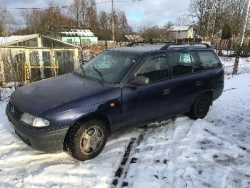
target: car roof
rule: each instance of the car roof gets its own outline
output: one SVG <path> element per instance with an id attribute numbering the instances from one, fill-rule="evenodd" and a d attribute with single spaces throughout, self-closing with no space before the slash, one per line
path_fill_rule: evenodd
<path id="1" fill-rule="evenodd" d="M 109 49 L 111 51 L 124 52 L 131 53 L 142 54 L 148 52 L 158 51 L 163 47 L 165 46 L 163 45 L 144 45 L 142 46 L 127 46 L 115 48 Z"/>
<path id="2" fill-rule="evenodd" d="M 131 43 L 126 46 L 122 47 L 114 48 L 109 49 L 109 51 L 112 51 L 130 53 L 141 54 L 146 53 L 160 51 L 171 51 L 190 50 L 198 50 L 196 49 L 203 50 L 212 50 L 211 46 L 205 43 L 186 43 L 182 44 L 174 43 L 153 43 L 137 42 L 133 42 L 135 43 Z"/>

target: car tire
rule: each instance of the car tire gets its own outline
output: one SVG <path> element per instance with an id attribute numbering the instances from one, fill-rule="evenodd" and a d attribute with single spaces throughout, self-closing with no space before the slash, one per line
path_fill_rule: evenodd
<path id="1" fill-rule="evenodd" d="M 95 157 L 100 154 L 104 147 L 106 143 L 108 136 L 108 131 L 105 123 L 99 120 L 90 120 L 82 124 L 75 124 L 69 131 L 66 138 L 65 143 L 66 148 L 70 155 L 74 158 L 78 160 L 83 161 L 91 159 Z"/>
<path id="2" fill-rule="evenodd" d="M 209 110 L 210 104 L 211 106 L 211 101 L 209 96 L 205 93 L 203 94 L 202 94 L 197 98 L 193 104 L 189 113 L 189 117 L 192 119 L 196 120 L 197 119 L 203 119 L 207 114 Z"/>

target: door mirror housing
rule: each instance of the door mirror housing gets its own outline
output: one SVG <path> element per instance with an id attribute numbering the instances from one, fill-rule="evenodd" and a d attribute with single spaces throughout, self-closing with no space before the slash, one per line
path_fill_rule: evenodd
<path id="1" fill-rule="evenodd" d="M 145 85 L 149 83 L 149 78 L 143 76 L 140 76 L 136 77 L 130 81 L 130 85 Z"/>

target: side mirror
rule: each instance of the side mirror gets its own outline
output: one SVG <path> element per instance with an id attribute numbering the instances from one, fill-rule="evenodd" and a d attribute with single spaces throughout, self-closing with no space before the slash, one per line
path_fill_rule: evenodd
<path id="1" fill-rule="evenodd" d="M 133 85 L 145 85 L 149 83 L 149 78 L 141 76 L 137 76 L 139 77 L 136 77 L 130 81 L 130 84 Z"/>

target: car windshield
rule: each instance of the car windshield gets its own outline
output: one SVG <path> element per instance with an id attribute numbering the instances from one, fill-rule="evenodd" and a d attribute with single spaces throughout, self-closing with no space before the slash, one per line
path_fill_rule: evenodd
<path id="1" fill-rule="evenodd" d="M 132 54 L 119 52 L 109 51 L 104 51 L 83 65 L 81 65 L 79 69 L 78 69 L 74 72 L 79 75 L 88 79 L 91 79 L 96 80 L 102 83 L 106 83 L 117 84 L 121 82 L 121 81 L 130 69 L 137 61 L 139 59 L 139 55 Z"/>

